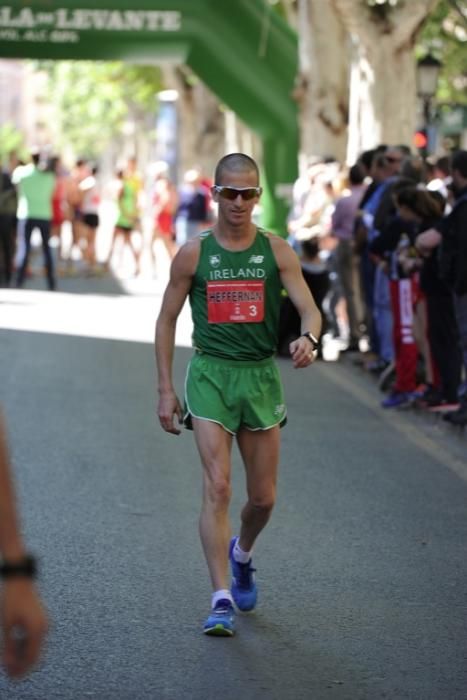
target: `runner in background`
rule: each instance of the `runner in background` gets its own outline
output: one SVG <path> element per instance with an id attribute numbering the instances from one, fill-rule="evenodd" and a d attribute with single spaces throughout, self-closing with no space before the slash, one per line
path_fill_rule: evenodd
<path id="1" fill-rule="evenodd" d="M 141 213 L 142 181 L 136 169 L 136 161 L 133 157 L 128 163 L 126 170 L 119 173 L 120 184 L 118 191 L 118 215 L 106 264 L 110 266 L 118 238 L 123 238 L 123 247 L 128 247 L 132 254 L 135 266 L 134 275 L 138 276 L 140 272 L 140 259 L 142 250 Z M 136 236 L 140 242 L 135 243 Z"/>
<path id="2" fill-rule="evenodd" d="M 177 209 L 178 198 L 176 188 L 170 179 L 169 174 L 169 168 L 167 163 L 161 161 L 156 163 L 155 174 L 155 179 L 153 193 L 153 211 L 154 225 L 150 247 L 151 258 L 154 272 L 156 268 L 156 258 L 154 250 L 155 241 L 159 238 L 163 242 L 170 259 L 173 258 L 177 250 L 175 239 L 174 216 Z"/>
<path id="3" fill-rule="evenodd" d="M 97 179 L 98 170 L 98 166 L 93 166 L 91 170 L 91 174 L 80 183 L 79 187 L 82 194 L 82 222 L 86 240 L 86 246 L 84 250 L 84 258 L 88 266 L 88 271 L 91 273 L 96 271 L 97 260 L 96 259 L 96 235 L 99 224 L 99 208 L 101 201 L 101 191 L 99 183 Z"/>

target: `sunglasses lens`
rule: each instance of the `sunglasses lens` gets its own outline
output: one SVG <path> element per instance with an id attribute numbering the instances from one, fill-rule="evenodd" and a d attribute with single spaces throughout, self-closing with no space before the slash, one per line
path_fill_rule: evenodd
<path id="1" fill-rule="evenodd" d="M 219 194 L 224 198 L 230 200 L 234 200 L 238 196 L 238 192 L 236 189 L 232 188 L 225 187 L 221 189 L 220 188 Z"/>
<path id="2" fill-rule="evenodd" d="M 256 188 L 248 188 L 250 189 L 246 189 L 241 192 L 242 198 L 245 200 L 250 200 L 257 196 L 257 192 Z"/>
<path id="3" fill-rule="evenodd" d="M 238 189 L 230 187 L 225 187 L 219 186 L 217 190 L 218 194 L 222 197 L 229 200 L 234 200 L 240 195 L 243 200 L 250 200 L 254 198 L 259 195 L 258 188 L 246 188 Z"/>

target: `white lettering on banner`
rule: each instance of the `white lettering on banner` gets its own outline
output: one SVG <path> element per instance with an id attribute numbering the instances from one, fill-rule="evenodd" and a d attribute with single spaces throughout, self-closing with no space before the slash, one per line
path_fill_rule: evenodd
<path id="1" fill-rule="evenodd" d="M 43 42 L 47 40 L 48 33 L 44 30 L 38 31 L 29 30 L 23 34 L 22 40 L 30 42 Z"/>
<path id="2" fill-rule="evenodd" d="M 62 31 L 56 30 L 58 31 L 52 31 L 49 35 L 48 40 L 53 43 L 75 43 L 79 42 L 79 34 L 76 32 L 66 31 Z"/>
<path id="3" fill-rule="evenodd" d="M 113 31 L 119 32 L 123 31 L 172 32 L 180 31 L 182 15 L 179 11 L 108 10 L 98 9 L 73 9 L 63 8 L 57 9 L 53 12 L 35 12 L 30 8 L 23 8 L 19 11 L 10 6 L 2 6 L 0 10 L 0 29 L 21 29 L 42 30 L 46 25 L 49 29 L 80 31 L 92 30 Z M 34 41 L 39 40 L 33 37 Z"/>
<path id="4" fill-rule="evenodd" d="M 49 24 L 54 25 L 55 18 L 53 13 L 49 12 L 42 12 L 38 14 L 36 19 L 39 24 Z"/>
<path id="5" fill-rule="evenodd" d="M 144 28 L 144 18 L 141 13 L 139 13 L 136 11 L 128 11 L 125 13 L 127 24 L 127 28 L 133 30 L 142 31 Z"/>
<path id="6" fill-rule="evenodd" d="M 16 16 L 12 16 L 12 7 L 2 7 L 0 11 L 0 26 L 4 27 L 19 28 L 35 28 L 36 24 L 34 14 L 30 8 L 23 8 Z"/>
<path id="7" fill-rule="evenodd" d="M 412 328 L 413 318 L 412 304 L 411 281 L 410 279 L 399 280 L 399 294 L 400 316 L 400 320 L 401 326 Z"/>
<path id="8" fill-rule="evenodd" d="M 19 39 L 19 33 L 17 30 L 13 29 L 0 29 L 0 40 L 9 41 L 18 41 Z"/>

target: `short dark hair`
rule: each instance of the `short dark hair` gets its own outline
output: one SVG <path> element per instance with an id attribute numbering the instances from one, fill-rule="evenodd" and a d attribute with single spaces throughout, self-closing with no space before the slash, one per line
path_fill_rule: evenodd
<path id="1" fill-rule="evenodd" d="M 316 236 L 307 240 L 302 241 L 301 244 L 302 253 L 308 258 L 315 258 L 319 254 L 320 248 L 319 242 Z"/>
<path id="2" fill-rule="evenodd" d="M 350 168 L 349 173 L 349 181 L 351 185 L 359 185 L 363 183 L 365 178 L 365 175 L 360 165 L 357 163 Z"/>
<path id="3" fill-rule="evenodd" d="M 232 153 L 223 157 L 218 163 L 215 170 L 214 179 L 215 184 L 221 183 L 223 176 L 226 171 L 235 172 L 255 172 L 259 183 L 259 170 L 255 161 L 247 155 L 242 153 Z"/>
<path id="4" fill-rule="evenodd" d="M 448 156 L 442 156 L 437 159 L 435 163 L 435 167 L 439 170 L 445 175 L 448 176 L 450 173 L 450 161 Z"/>
<path id="5" fill-rule="evenodd" d="M 393 147 L 404 155 L 404 156 L 409 157 L 413 154 L 412 153 L 410 146 L 406 144 L 399 144 Z"/>
<path id="6" fill-rule="evenodd" d="M 463 178 L 467 178 L 467 150 L 460 150 L 453 154 L 451 165 L 452 171 L 456 170 L 460 173 Z"/>
<path id="7" fill-rule="evenodd" d="M 382 154 L 377 154 L 371 164 L 380 169 L 383 169 L 387 167 L 388 163 L 385 156 Z"/>
<path id="8" fill-rule="evenodd" d="M 57 169 L 57 167 L 60 161 L 60 157 L 58 156 L 52 156 L 48 159 L 46 169 L 49 172 L 56 173 Z"/>
<path id="9" fill-rule="evenodd" d="M 423 182 L 425 179 L 426 171 L 424 161 L 418 156 L 414 156 L 406 159 L 403 162 L 401 170 L 401 175 L 408 178 L 417 184 Z"/>
<path id="10" fill-rule="evenodd" d="M 371 168 L 372 164 L 374 158 L 376 154 L 376 150 L 375 149 L 371 149 L 361 153 L 358 160 L 366 169 L 368 172 Z"/>

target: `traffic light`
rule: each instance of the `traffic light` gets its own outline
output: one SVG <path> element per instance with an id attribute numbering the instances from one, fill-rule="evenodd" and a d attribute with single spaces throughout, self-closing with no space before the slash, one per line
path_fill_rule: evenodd
<path id="1" fill-rule="evenodd" d="M 424 127 L 423 129 L 419 129 L 414 133 L 413 140 L 413 145 L 421 151 L 425 151 L 427 147 L 428 143 L 428 136 L 427 131 Z"/>

